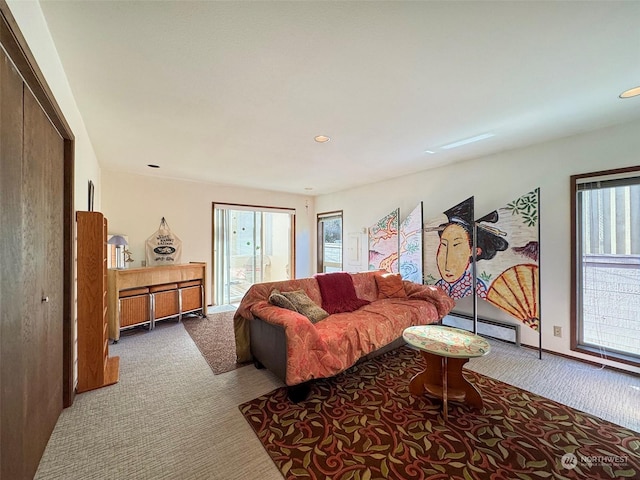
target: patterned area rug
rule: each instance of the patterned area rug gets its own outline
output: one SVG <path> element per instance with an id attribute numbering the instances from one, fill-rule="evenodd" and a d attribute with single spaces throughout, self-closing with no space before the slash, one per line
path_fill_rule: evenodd
<path id="1" fill-rule="evenodd" d="M 221 374 L 249 364 L 245 363 L 243 364 L 236 364 L 236 356 L 233 317 L 235 311 L 227 311 L 218 313 L 210 314 L 205 318 L 195 317 L 183 319 L 183 325 L 206 360 L 214 374 Z"/>
<path id="2" fill-rule="evenodd" d="M 545 398 L 465 369 L 465 376 L 480 389 L 485 407 L 484 413 L 450 402 L 447 423 L 443 420 L 440 401 L 426 397 L 413 397 L 408 390 L 409 379 L 424 368 L 420 355 L 406 346 L 361 364 L 332 379 L 315 381 L 308 400 L 294 405 L 287 398 L 286 389 L 282 388 L 238 406 L 285 479 L 302 478 L 344 480 L 395 479 L 506 479 L 587 479 L 640 478 L 640 437 L 637 433 Z"/>

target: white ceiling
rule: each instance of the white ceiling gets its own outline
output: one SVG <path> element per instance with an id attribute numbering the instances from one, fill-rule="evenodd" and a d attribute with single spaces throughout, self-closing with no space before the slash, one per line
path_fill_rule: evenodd
<path id="1" fill-rule="evenodd" d="M 623 90 L 640 85 L 640 2 L 434 2 L 331 2 L 45 1 L 40 3 L 101 166 L 106 169 L 314 195 L 333 192 L 454 162 L 558 138 L 640 118 L 640 97 L 622 100 L 617 97 Z M 495 137 L 449 150 L 438 148 L 446 144 L 490 132 Z M 320 145 L 312 139 L 319 134 L 331 136 L 331 141 Z M 146 167 L 149 162 L 162 166 L 157 171 Z"/>

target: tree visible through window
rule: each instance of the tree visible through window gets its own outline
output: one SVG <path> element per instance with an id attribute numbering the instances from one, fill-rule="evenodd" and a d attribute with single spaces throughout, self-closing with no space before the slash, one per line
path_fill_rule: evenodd
<path id="1" fill-rule="evenodd" d="M 318 234 L 318 259 L 317 272 L 335 272 L 343 270 L 342 257 L 343 259 L 342 250 L 343 244 L 342 211 L 318 214 L 318 220 L 317 224 Z"/>

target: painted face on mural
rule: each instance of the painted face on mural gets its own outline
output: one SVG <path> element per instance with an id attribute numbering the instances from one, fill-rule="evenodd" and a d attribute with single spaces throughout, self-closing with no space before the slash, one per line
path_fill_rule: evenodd
<path id="1" fill-rule="evenodd" d="M 449 224 L 442 232 L 440 238 L 440 242 L 437 253 L 437 264 L 442 279 L 449 283 L 453 283 L 463 276 L 469 266 L 471 254 L 471 249 L 468 232 L 461 226 L 457 224 Z"/>

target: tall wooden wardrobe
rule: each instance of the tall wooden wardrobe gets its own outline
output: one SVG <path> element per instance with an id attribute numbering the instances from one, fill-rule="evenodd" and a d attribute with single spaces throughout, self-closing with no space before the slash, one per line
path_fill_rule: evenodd
<path id="1" fill-rule="evenodd" d="M 72 231 L 69 227 L 73 212 L 72 181 L 72 138 L 68 144 L 70 131 L 65 132 L 52 123 L 55 114 L 45 109 L 51 107 L 34 72 L 24 65 L 32 55 L 19 44 L 23 40 L 3 1 L 0 8 L 0 102 L 0 479 L 17 480 L 33 478 L 49 438 L 65 403 L 69 403 L 70 386 L 73 380 L 69 373 L 72 366 L 70 324 L 73 295 L 71 287 Z"/>

